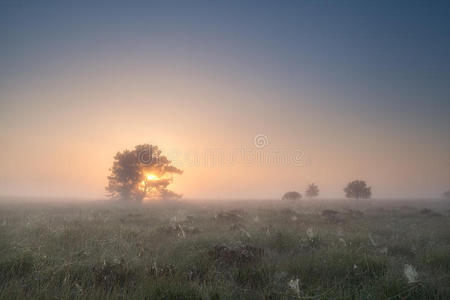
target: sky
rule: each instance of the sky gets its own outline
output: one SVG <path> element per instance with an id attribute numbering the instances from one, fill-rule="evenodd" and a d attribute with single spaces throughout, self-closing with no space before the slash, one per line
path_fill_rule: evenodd
<path id="1" fill-rule="evenodd" d="M 173 163 L 185 172 L 174 181 L 171 189 L 189 199 L 208 199 L 279 198 L 285 192 L 293 190 L 303 192 L 307 184 L 314 182 L 320 187 L 322 197 L 343 198 L 343 188 L 350 180 L 363 179 L 373 188 L 373 198 L 437 197 L 450 186 L 450 5 L 448 1 L 84 1 L 46 1 L 0 0 L 0 195 L 17 196 L 103 198 L 114 153 L 145 143 L 158 145 Z"/>

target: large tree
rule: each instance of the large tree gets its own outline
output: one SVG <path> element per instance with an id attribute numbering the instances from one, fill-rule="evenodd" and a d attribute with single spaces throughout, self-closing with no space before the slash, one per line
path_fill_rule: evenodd
<path id="1" fill-rule="evenodd" d="M 108 176 L 108 185 L 106 189 L 110 198 L 131 201 L 141 202 L 148 199 L 163 199 L 178 198 L 182 196 L 167 189 L 173 179 L 173 175 L 182 174 L 183 171 L 171 165 L 171 161 L 166 158 L 156 146 L 145 144 L 135 146 L 134 150 L 126 150 L 119 152 L 114 156 L 114 160 L 110 176 Z"/>
<path id="2" fill-rule="evenodd" d="M 319 194 L 319 190 L 317 185 L 313 183 L 307 187 L 307 188 L 305 192 L 306 197 L 311 198 L 317 197 Z"/>
<path id="3" fill-rule="evenodd" d="M 346 198 L 361 199 L 368 199 L 370 198 L 372 193 L 371 191 L 371 187 L 368 187 L 365 181 L 361 180 L 357 180 L 350 182 L 344 189 L 344 190 L 346 197 Z"/>

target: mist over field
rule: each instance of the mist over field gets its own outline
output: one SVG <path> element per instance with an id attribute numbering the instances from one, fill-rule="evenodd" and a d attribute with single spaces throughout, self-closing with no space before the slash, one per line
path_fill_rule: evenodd
<path id="1" fill-rule="evenodd" d="M 450 299 L 450 1 L 339 1 L 317 0 L 277 1 L 52 1 L 0 0 L 0 299 L 329 299 Z"/>
<path id="2" fill-rule="evenodd" d="M 226 299 L 298 299 L 314 297 L 331 299 L 342 298 L 392 298 L 445 299 L 450 296 L 448 281 L 450 266 L 450 206 L 448 202 L 433 200 L 374 200 L 358 203 L 353 200 L 323 200 L 288 202 L 273 200 L 171 202 L 133 203 L 94 201 L 81 203 L 73 201 L 55 201 L 41 202 L 3 198 L 0 204 L 1 298 L 53 298 Z"/>

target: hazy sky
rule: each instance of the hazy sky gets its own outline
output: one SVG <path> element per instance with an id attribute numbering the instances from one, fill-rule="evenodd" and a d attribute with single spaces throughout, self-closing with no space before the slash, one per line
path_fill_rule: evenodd
<path id="1" fill-rule="evenodd" d="M 103 1 L 0 1 L 0 195 L 22 195 L 88 197 L 104 197 L 109 167 L 116 152 L 143 143 L 158 144 L 185 174 L 175 180 L 172 189 L 188 198 L 266 198 L 279 197 L 288 190 L 303 191 L 308 183 L 317 182 L 324 197 L 343 197 L 343 185 L 354 179 L 364 179 L 373 187 L 374 197 L 436 197 L 450 186 L 450 1 L 231 1 Z M 256 135 L 267 136 L 268 146 L 257 148 L 253 143 Z M 266 162 L 258 158 L 267 156 L 273 158 Z"/>

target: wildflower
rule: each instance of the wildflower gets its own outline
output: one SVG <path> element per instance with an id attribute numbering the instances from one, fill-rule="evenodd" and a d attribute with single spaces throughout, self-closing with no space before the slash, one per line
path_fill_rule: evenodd
<path id="1" fill-rule="evenodd" d="M 414 267 L 413 266 L 409 264 L 405 264 L 404 269 L 404 274 L 408 281 L 408 283 L 413 283 L 418 281 L 418 274 Z"/>
<path id="2" fill-rule="evenodd" d="M 185 232 L 182 227 L 181 225 L 178 225 L 179 232 L 178 233 L 178 237 L 181 237 L 186 238 L 186 236 Z"/>
<path id="3" fill-rule="evenodd" d="M 315 233 L 312 227 L 309 227 L 306 231 L 306 235 L 307 235 L 309 239 L 313 239 L 315 237 Z"/>
<path id="4" fill-rule="evenodd" d="M 297 277 L 296 279 L 292 279 L 288 282 L 288 286 L 299 296 L 300 295 L 299 280 Z"/>

